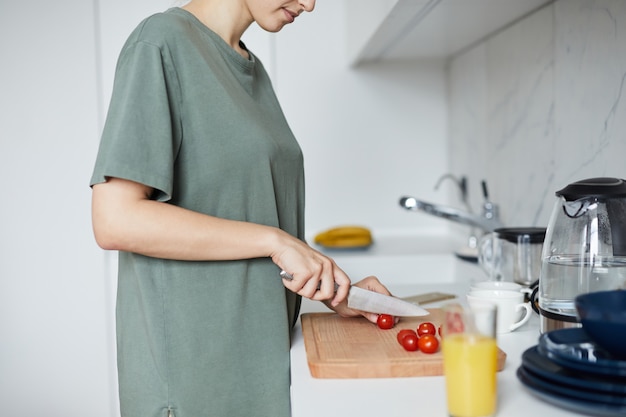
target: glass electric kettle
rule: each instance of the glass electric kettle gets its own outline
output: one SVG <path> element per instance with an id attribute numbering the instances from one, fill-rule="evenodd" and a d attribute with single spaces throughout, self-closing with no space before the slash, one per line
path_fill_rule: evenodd
<path id="1" fill-rule="evenodd" d="M 573 183 L 556 192 L 557 199 L 548 225 L 542 251 L 542 262 L 538 292 L 538 311 L 541 317 L 541 332 L 567 327 L 579 327 L 574 301 L 577 295 L 590 292 L 618 289 L 626 289 L 626 183 L 623 179 L 613 178 L 592 178 Z"/>

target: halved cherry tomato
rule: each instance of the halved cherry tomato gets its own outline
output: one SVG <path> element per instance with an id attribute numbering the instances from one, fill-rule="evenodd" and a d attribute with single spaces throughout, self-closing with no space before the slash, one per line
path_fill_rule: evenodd
<path id="1" fill-rule="evenodd" d="M 439 346 L 439 342 L 436 336 L 429 334 L 421 336 L 418 340 L 418 346 L 421 351 L 425 353 L 429 354 L 437 352 Z"/>
<path id="2" fill-rule="evenodd" d="M 463 319 L 459 313 L 452 313 L 446 315 L 446 321 L 447 329 L 452 333 L 459 333 L 463 332 L 464 328 L 464 324 Z"/>
<path id="3" fill-rule="evenodd" d="M 403 338 L 401 339 L 401 343 L 404 349 L 408 351 L 414 351 L 418 350 L 419 344 L 419 339 L 416 333 L 412 332 L 410 333 L 405 334 Z"/>
<path id="4" fill-rule="evenodd" d="M 377 320 L 377 324 L 380 329 L 389 329 L 393 328 L 395 324 L 395 320 L 393 316 L 388 314 L 380 314 Z"/>
<path id="5" fill-rule="evenodd" d="M 399 331 L 397 335 L 397 339 L 400 344 L 402 344 L 402 340 L 406 335 L 411 334 L 417 336 L 416 332 L 414 330 L 410 329 L 403 329 Z"/>
<path id="6" fill-rule="evenodd" d="M 417 333 L 420 337 L 424 335 L 430 334 L 431 335 L 435 335 L 437 334 L 437 330 L 433 323 L 429 322 L 423 322 L 421 323 L 420 323 L 417 329 Z"/>

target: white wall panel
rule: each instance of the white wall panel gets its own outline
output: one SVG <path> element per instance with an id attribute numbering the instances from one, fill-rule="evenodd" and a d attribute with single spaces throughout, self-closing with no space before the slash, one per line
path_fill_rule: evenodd
<path id="1" fill-rule="evenodd" d="M 97 141 L 97 123 L 94 12 L 92 2 L 80 0 L 59 1 L 5 2 L 0 6 L 0 128 L 0 180 L 2 192 L 0 212 L 0 402 L 4 414 L 14 416 L 104 417 L 114 415 L 110 398 L 110 357 L 107 347 L 106 303 L 102 253 L 95 245 L 91 231 L 89 178 Z"/>
<path id="2" fill-rule="evenodd" d="M 304 151 L 307 183 L 307 227 L 309 235 L 331 226 L 348 223 L 364 224 L 381 233 L 407 233 L 420 234 L 443 233 L 448 228 L 446 222 L 427 215 L 403 211 L 398 204 L 399 197 L 407 193 L 434 202 L 448 201 L 446 191 L 434 192 L 434 186 L 448 165 L 446 135 L 447 112 L 445 75 L 443 62 L 399 61 L 351 68 L 346 37 L 346 20 L 355 17 L 345 2 L 317 2 L 314 13 L 302 15 L 277 35 L 277 91 L 288 120 Z"/>

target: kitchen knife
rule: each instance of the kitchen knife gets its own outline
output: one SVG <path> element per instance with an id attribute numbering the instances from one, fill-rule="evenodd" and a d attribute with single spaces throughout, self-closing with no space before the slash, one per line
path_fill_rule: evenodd
<path id="1" fill-rule="evenodd" d="M 359 288 L 360 287 L 351 286 L 348 297 L 348 307 L 359 310 L 369 312 L 380 314 L 389 314 L 395 316 L 423 316 L 431 313 L 415 304 L 398 298 Z M 279 273 L 281 278 L 289 280 L 293 279 L 292 275 L 283 270 Z"/>
<path id="2" fill-rule="evenodd" d="M 398 298 L 363 289 L 358 287 L 351 286 L 348 297 L 348 307 L 359 310 L 380 314 L 388 314 L 401 317 L 416 316 L 424 316 L 430 314 L 428 311 L 415 304 L 403 300 Z"/>

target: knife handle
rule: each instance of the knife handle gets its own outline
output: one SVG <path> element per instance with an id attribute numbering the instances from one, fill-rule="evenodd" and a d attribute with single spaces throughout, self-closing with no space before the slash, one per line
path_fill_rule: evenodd
<path id="1" fill-rule="evenodd" d="M 279 275 L 280 275 L 281 278 L 289 280 L 293 280 L 293 276 L 284 270 L 282 270 Z"/>
<path id="2" fill-rule="evenodd" d="M 288 280 L 293 280 L 293 276 L 289 273 L 283 270 L 281 270 L 280 274 L 279 274 L 281 278 Z M 334 286 L 335 290 L 336 292 L 339 286 L 336 282 Z M 319 291 L 319 284 L 317 288 Z"/>

